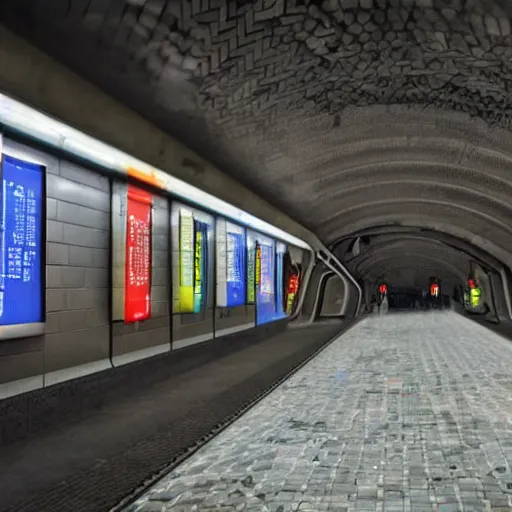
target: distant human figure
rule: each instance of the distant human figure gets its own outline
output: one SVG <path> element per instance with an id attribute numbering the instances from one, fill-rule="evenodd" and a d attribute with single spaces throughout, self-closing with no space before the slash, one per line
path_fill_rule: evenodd
<path id="1" fill-rule="evenodd" d="M 384 296 L 382 300 L 380 305 L 379 312 L 380 315 L 384 315 L 387 314 L 389 306 L 387 296 Z"/>

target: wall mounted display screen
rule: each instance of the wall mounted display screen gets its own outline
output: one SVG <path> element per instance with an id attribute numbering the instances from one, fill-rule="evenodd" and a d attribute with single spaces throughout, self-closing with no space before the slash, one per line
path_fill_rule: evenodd
<path id="1" fill-rule="evenodd" d="M 291 315 L 293 311 L 295 300 L 295 298 L 299 288 L 299 274 L 292 273 L 289 277 L 287 285 L 287 298 L 286 311 L 287 315 Z"/>
<path id="2" fill-rule="evenodd" d="M 248 299 L 246 289 L 247 289 L 246 276 L 247 273 L 246 262 L 247 257 L 246 234 L 245 228 L 231 223 L 219 217 L 216 222 L 216 252 L 217 258 L 216 262 L 217 286 L 217 307 L 233 307 L 245 305 Z"/>
<path id="3" fill-rule="evenodd" d="M 208 266 L 207 257 L 208 224 L 195 220 L 194 223 L 195 252 L 194 267 L 194 299 L 193 312 L 198 313 L 203 310 L 205 302 L 206 292 L 206 282 L 207 284 L 206 274 Z"/>
<path id="4" fill-rule="evenodd" d="M 254 244 L 248 244 L 247 255 L 247 304 L 255 304 L 256 300 L 256 270 L 257 248 Z"/>
<path id="5" fill-rule="evenodd" d="M 42 253 L 44 246 L 42 238 L 43 220 L 44 180 L 45 174 L 42 166 L 17 159 L 3 154 L 1 170 L 2 176 L 0 258 L 0 325 L 4 326 L 22 324 L 44 323 L 44 313 L 42 267 Z"/>
<path id="6" fill-rule="evenodd" d="M 257 324 L 263 324 L 274 320 L 276 316 L 275 276 L 275 244 L 273 240 L 267 239 L 263 240 L 257 245 L 256 274 Z"/>
<path id="7" fill-rule="evenodd" d="M 226 281 L 227 293 L 227 307 L 236 306 L 245 304 L 246 296 L 246 264 L 245 260 L 246 252 L 245 232 L 235 232 L 229 230 L 229 225 L 228 223 L 227 240 L 227 277 Z"/>
<path id="8" fill-rule="evenodd" d="M 212 298 L 208 287 L 209 276 L 212 271 L 209 254 L 213 248 L 209 245 L 213 243 L 213 219 L 208 215 L 198 211 L 174 204 L 174 213 L 171 221 L 175 227 L 179 227 L 179 238 L 174 238 L 173 244 L 179 243 L 174 246 L 173 254 L 179 255 L 179 259 L 172 264 L 177 266 L 178 289 L 174 288 L 173 294 L 174 298 L 173 305 L 173 313 L 200 313 L 206 310 L 207 304 L 211 303 Z"/>
<path id="9" fill-rule="evenodd" d="M 179 252 L 180 256 L 179 269 L 179 312 L 186 313 L 190 313 L 194 312 L 194 221 L 192 213 L 186 210 L 182 209 L 179 216 Z"/>
<path id="10" fill-rule="evenodd" d="M 151 221 L 152 199 L 151 193 L 128 184 L 127 197 L 126 234 L 125 287 L 125 322 L 130 323 L 145 320 L 151 317 L 151 280 L 150 276 L 151 262 Z"/>

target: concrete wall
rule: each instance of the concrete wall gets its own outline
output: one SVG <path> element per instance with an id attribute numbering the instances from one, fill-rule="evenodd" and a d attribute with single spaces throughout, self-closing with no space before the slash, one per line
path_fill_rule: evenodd
<path id="1" fill-rule="evenodd" d="M 297 321 L 301 323 L 306 322 L 310 322 L 314 320 L 318 311 L 318 305 L 321 299 L 322 288 L 323 284 L 323 276 L 329 269 L 322 263 L 317 263 L 312 270 L 310 278 L 306 288 L 303 291 L 304 295 L 302 307 Z"/>
<path id="2" fill-rule="evenodd" d="M 318 315 L 324 317 L 341 316 L 343 313 L 343 309 L 345 294 L 345 285 L 340 277 L 334 274 L 325 277 L 322 287 L 323 291 L 319 307 Z"/>
<path id="3" fill-rule="evenodd" d="M 46 169 L 47 204 L 46 237 L 46 334 L 40 337 L 12 340 L 0 343 L 0 384 L 11 381 L 20 381 L 15 386 L 22 390 L 40 386 L 44 372 L 46 386 L 64 380 L 72 367 L 75 377 L 84 372 L 95 371 L 109 367 L 110 335 L 109 328 L 109 271 L 110 199 L 109 183 L 106 178 L 69 162 L 4 138 L 3 152 L 18 158 L 42 164 Z M 86 368 L 81 365 L 94 363 Z"/>
<path id="4" fill-rule="evenodd" d="M 255 326 L 255 305 L 224 308 L 215 308 L 215 261 L 214 216 L 184 205 L 170 198 L 153 194 L 152 227 L 152 269 L 151 273 L 152 319 L 127 325 L 122 321 L 112 321 L 112 276 L 110 271 L 115 249 L 112 238 L 113 214 L 112 190 L 117 181 L 113 182 L 96 171 L 4 137 L 3 153 L 44 166 L 46 174 L 46 323 L 44 336 L 0 341 L 0 399 L 35 389 L 55 384 L 141 359 L 217 337 L 231 336 Z M 201 314 L 181 314 L 176 311 L 177 289 L 179 282 L 179 211 L 182 206 L 193 211 L 196 219 L 209 222 L 212 228 L 208 237 L 209 254 L 207 306 Z M 309 262 L 309 255 L 296 250 L 294 259 Z M 176 314 L 171 315 L 173 305 Z"/>

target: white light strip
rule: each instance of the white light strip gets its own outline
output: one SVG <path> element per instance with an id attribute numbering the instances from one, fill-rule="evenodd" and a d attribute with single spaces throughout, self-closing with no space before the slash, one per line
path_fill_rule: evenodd
<path id="1" fill-rule="evenodd" d="M 75 155 L 124 176 L 131 175 L 154 186 L 208 209 L 262 233 L 266 234 L 300 248 L 311 250 L 310 246 L 302 240 L 200 189 L 149 165 L 52 118 L 7 96 L 0 94 L 0 123 L 11 129 L 49 145 Z"/>

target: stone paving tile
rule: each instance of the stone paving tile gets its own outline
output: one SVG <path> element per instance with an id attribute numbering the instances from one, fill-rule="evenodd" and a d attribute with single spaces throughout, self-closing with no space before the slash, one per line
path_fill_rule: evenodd
<path id="1" fill-rule="evenodd" d="M 211 442 L 166 476 L 125 511 L 224 511 L 289 512 L 293 511 L 380 512 L 487 512 L 511 510 L 512 484 L 512 372 L 512 344 L 488 330 L 452 312 L 436 312 L 367 318 L 348 332 Z"/>

